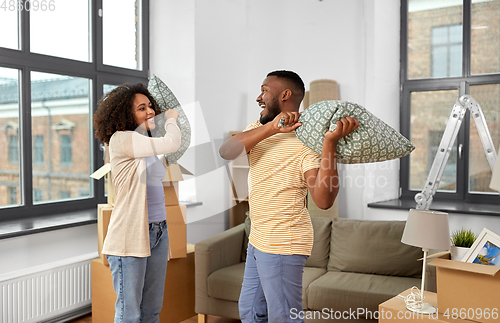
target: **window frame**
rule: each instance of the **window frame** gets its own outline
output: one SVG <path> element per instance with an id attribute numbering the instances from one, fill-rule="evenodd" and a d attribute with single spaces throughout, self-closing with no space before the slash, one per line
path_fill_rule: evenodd
<path id="1" fill-rule="evenodd" d="M 91 61 L 86 62 L 34 53 L 30 53 L 30 28 L 29 11 L 19 11 L 19 28 L 20 46 L 19 50 L 0 47 L 0 67 L 19 69 L 19 128 L 20 188 L 23 195 L 21 205 L 0 206 L 0 222 L 29 218 L 41 218 L 74 211 L 96 209 L 97 204 L 106 202 L 104 191 L 104 180 L 93 181 L 90 188 L 92 195 L 87 198 L 76 198 L 66 201 L 53 201 L 34 205 L 32 180 L 33 176 L 33 147 L 31 109 L 31 83 L 30 76 L 32 71 L 48 73 L 85 78 L 90 80 L 90 100 L 91 108 L 89 115 L 90 161 L 92 170 L 96 170 L 104 164 L 103 153 L 100 142 L 93 136 L 92 117 L 97 108 L 97 103 L 103 94 L 103 85 L 105 81 L 112 79 L 114 84 L 121 84 L 127 82 L 135 83 L 140 82 L 147 84 L 149 75 L 149 0 L 140 0 L 141 6 L 140 10 L 142 22 L 141 36 L 142 40 L 142 71 L 103 65 L 102 60 L 102 19 L 99 15 L 99 10 L 102 6 L 102 0 L 89 0 L 89 13 Z"/>
<path id="2" fill-rule="evenodd" d="M 500 73 L 476 75 L 471 75 L 471 20 L 472 0 L 463 0 L 463 14 L 462 31 L 463 35 L 462 48 L 462 75 L 458 77 L 434 78 L 408 79 L 408 0 L 401 0 L 401 14 L 400 53 L 401 57 L 400 78 L 400 126 L 401 132 L 405 137 L 410 138 L 411 126 L 411 92 L 447 90 L 458 90 L 458 97 L 470 93 L 470 86 L 493 84 L 500 84 Z M 478 204 L 500 204 L 499 196 L 492 194 L 486 194 L 469 192 L 469 155 L 467 152 L 461 159 L 457 158 L 457 191 L 452 193 L 437 191 L 432 200 L 436 201 Z M 400 168 L 400 174 L 401 200 L 413 200 L 416 194 L 422 191 L 410 190 L 410 156 L 401 159 Z M 457 145 L 462 144 L 466 152 L 469 148 L 470 116 L 470 111 L 467 111 L 456 139 Z M 455 102 L 450 102 L 450 113 Z"/>

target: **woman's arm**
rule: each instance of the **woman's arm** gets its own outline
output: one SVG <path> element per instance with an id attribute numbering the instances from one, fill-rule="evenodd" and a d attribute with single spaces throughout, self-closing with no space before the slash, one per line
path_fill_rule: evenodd
<path id="1" fill-rule="evenodd" d="M 125 155 L 134 158 L 158 155 L 174 152 L 179 149 L 181 142 L 181 133 L 179 127 L 177 126 L 175 118 L 169 118 L 165 123 L 165 128 L 166 132 L 163 137 L 153 138 L 143 135 L 137 132 L 128 131 L 121 133 L 119 138 L 121 149 Z"/>

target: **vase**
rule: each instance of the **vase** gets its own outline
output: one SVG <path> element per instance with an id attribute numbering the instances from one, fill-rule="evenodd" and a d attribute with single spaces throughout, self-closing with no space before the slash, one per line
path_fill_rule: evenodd
<path id="1" fill-rule="evenodd" d="M 451 254 L 451 260 L 462 261 L 463 258 L 470 248 L 463 247 L 451 246 L 450 252 Z"/>

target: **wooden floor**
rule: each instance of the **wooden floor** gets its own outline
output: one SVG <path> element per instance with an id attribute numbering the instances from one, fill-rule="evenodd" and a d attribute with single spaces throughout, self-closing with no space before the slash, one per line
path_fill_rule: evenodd
<path id="1" fill-rule="evenodd" d="M 209 314 L 207 321 L 207 323 L 239 323 L 242 321 L 232 319 L 215 316 L 210 316 Z M 72 323 L 92 323 L 92 319 L 91 314 L 89 314 L 68 322 Z M 179 323 L 197 323 L 198 321 L 197 315 Z"/>

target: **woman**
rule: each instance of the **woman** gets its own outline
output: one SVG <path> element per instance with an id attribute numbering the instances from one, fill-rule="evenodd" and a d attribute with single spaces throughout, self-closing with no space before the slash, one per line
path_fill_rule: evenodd
<path id="1" fill-rule="evenodd" d="M 113 283 L 117 298 L 115 306 L 115 322 L 159 322 L 158 316 L 162 307 L 168 255 L 168 237 L 162 180 L 166 170 L 165 160 L 156 156 L 176 151 L 180 147 L 181 135 L 176 122 L 179 113 L 174 110 L 166 110 L 165 115 L 165 132 L 161 137 L 151 138 L 151 132 L 163 132 L 156 129 L 161 117 L 153 118 L 161 112 L 156 102 L 143 84 L 124 84 L 112 90 L 99 101 L 97 110 L 94 115 L 95 137 L 109 146 L 111 169 L 116 196 L 116 200 L 102 251 L 107 257 L 113 277 Z"/>

